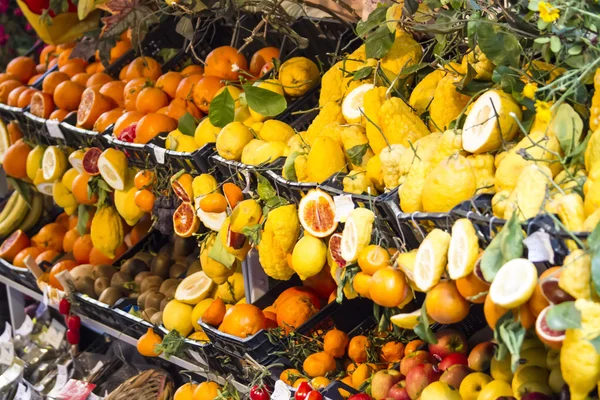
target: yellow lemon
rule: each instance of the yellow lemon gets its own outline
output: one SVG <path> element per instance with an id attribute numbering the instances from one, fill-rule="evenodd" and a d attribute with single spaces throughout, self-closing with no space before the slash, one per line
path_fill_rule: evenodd
<path id="1" fill-rule="evenodd" d="M 26 164 L 26 169 L 27 177 L 33 181 L 35 178 L 37 171 L 41 168 L 42 164 L 42 160 L 44 153 L 44 149 L 41 145 L 37 145 L 30 151 L 27 157 Z"/>
<path id="2" fill-rule="evenodd" d="M 168 303 L 163 311 L 163 324 L 167 330 L 175 330 L 183 336 L 188 336 L 193 329 L 193 326 L 191 320 L 193 310 L 192 306 L 173 299 Z"/>

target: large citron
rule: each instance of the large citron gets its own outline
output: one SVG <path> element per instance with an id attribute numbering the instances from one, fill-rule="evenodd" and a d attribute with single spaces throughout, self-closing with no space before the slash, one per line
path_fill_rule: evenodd
<path id="1" fill-rule="evenodd" d="M 115 257 L 115 251 L 123 242 L 124 234 L 121 219 L 116 209 L 112 206 L 103 206 L 97 210 L 92 220 L 91 229 L 91 237 L 93 246 L 99 250 L 105 255 L 111 258 Z"/>

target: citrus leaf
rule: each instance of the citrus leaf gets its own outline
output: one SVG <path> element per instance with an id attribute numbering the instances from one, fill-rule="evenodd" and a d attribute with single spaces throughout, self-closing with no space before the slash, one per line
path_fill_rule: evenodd
<path id="1" fill-rule="evenodd" d="M 575 307 L 575 303 L 572 301 L 568 301 L 552 306 L 548 311 L 546 315 L 546 322 L 549 328 L 558 331 L 563 331 L 567 329 L 577 329 L 581 328 L 581 312 Z"/>
<path id="2" fill-rule="evenodd" d="M 86 229 L 87 223 L 89 219 L 89 213 L 86 206 L 84 204 L 80 204 L 78 207 L 78 216 L 77 229 L 78 233 L 82 236 L 86 233 Z"/>
<path id="3" fill-rule="evenodd" d="M 17 192 L 25 201 L 28 206 L 28 208 L 31 208 L 31 201 L 30 190 L 28 184 L 27 184 L 19 179 L 18 179 L 11 177 L 7 177 L 7 179 Z"/>
<path id="4" fill-rule="evenodd" d="M 287 200 L 280 196 L 273 196 L 265 202 L 265 204 L 263 208 L 263 216 L 267 216 L 270 211 L 282 206 L 289 204 Z"/>
<path id="5" fill-rule="evenodd" d="M 583 128 L 583 122 L 580 116 L 574 111 L 572 107 L 566 104 L 562 104 L 558 109 L 555 116 L 552 120 L 553 131 L 554 131 L 562 149 L 566 156 L 569 156 L 575 149 L 579 143 Z"/>
<path id="6" fill-rule="evenodd" d="M 357 36 L 362 37 L 366 36 L 369 32 L 378 27 L 386 21 L 387 16 L 387 11 L 390 6 L 379 6 L 374 10 L 370 13 L 366 21 L 359 21 L 356 26 L 356 32 Z"/>
<path id="7" fill-rule="evenodd" d="M 591 233 L 588 238 L 588 246 L 589 246 L 591 250 L 595 252 L 600 251 L 600 224 L 598 224 Z"/>
<path id="8" fill-rule="evenodd" d="M 346 151 L 346 153 L 352 164 L 357 165 L 358 165 L 362 164 L 364 155 L 366 154 L 369 148 L 369 146 L 366 142 L 365 144 L 358 145 L 351 148 Z"/>
<path id="9" fill-rule="evenodd" d="M 435 344 L 438 342 L 437 338 L 431 329 L 426 310 L 425 301 L 421 308 L 421 313 L 418 319 L 418 323 L 414 330 L 415 334 L 420 338 L 426 342 L 431 344 Z"/>
<path id="10" fill-rule="evenodd" d="M 287 157 L 282 170 L 282 176 L 286 177 L 286 179 L 293 181 L 298 181 L 295 168 L 295 162 L 296 158 L 305 153 L 297 152 L 299 151 L 294 151 Z"/>
<path id="11" fill-rule="evenodd" d="M 364 67 L 355 72 L 352 80 L 355 81 L 364 79 L 371 75 L 373 71 L 373 67 L 368 66 L 370 67 Z"/>
<path id="12" fill-rule="evenodd" d="M 90 12 L 92 12 L 95 8 L 95 1 L 93 0 L 79 0 L 77 4 L 77 12 L 79 20 L 82 20 L 86 18 Z"/>
<path id="13" fill-rule="evenodd" d="M 185 135 L 194 137 L 196 126 L 196 121 L 194 117 L 187 111 L 179 120 L 178 125 L 178 130 Z"/>
<path id="14" fill-rule="evenodd" d="M 494 337 L 499 345 L 499 352 L 503 350 L 503 346 L 511 355 L 511 368 L 514 373 L 520 364 L 520 351 L 525 337 L 526 331 L 520 321 L 515 321 L 513 311 L 509 311 L 498 320 L 494 333 Z"/>
<path id="15" fill-rule="evenodd" d="M 232 254 L 228 252 L 226 248 L 222 245 L 221 232 L 219 232 L 208 254 L 208 257 L 220 263 L 230 270 L 235 263 L 236 259 Z"/>
<path id="16" fill-rule="evenodd" d="M 220 94 L 214 97 L 211 102 L 209 108 L 209 119 L 212 125 L 221 128 L 234 121 L 235 113 L 235 103 L 233 98 L 228 90 L 223 90 Z"/>
<path id="17" fill-rule="evenodd" d="M 500 246 L 501 233 L 498 233 L 491 242 L 485 250 L 482 257 L 481 262 L 481 269 L 484 277 L 487 282 L 492 282 L 500 268 L 502 267 L 503 263 L 503 258 Z"/>
<path id="18" fill-rule="evenodd" d="M 249 240 L 251 244 L 255 245 L 259 245 L 261 241 L 262 233 L 262 225 L 260 224 L 256 224 L 254 225 L 246 226 L 242 228 L 242 232 L 241 233 L 245 235 Z"/>
<path id="19" fill-rule="evenodd" d="M 277 194 L 275 190 L 268 180 L 265 177 L 258 173 L 256 173 L 257 181 L 258 181 L 257 188 L 257 192 L 261 200 L 266 201 L 276 196 Z"/>
<path id="20" fill-rule="evenodd" d="M 477 42 L 482 52 L 497 66 L 505 65 L 506 66 L 518 67 L 519 63 L 519 55 L 522 54 L 522 49 L 516 36 L 502 27 L 487 23 L 479 22 L 476 29 L 477 35 Z"/>
<path id="21" fill-rule="evenodd" d="M 597 294 L 600 294 L 600 251 L 597 250 L 593 250 L 591 256 L 591 275 L 594 288 Z M 596 227 L 597 230 L 600 224 L 599 223 Z"/>
<path id="22" fill-rule="evenodd" d="M 523 254 L 523 243 L 524 237 L 523 232 L 517 218 L 517 213 L 513 213 L 510 219 L 502 229 L 503 235 L 501 239 L 501 250 L 503 258 L 503 264 L 513 259 L 521 257 Z"/>
<path id="23" fill-rule="evenodd" d="M 266 117 L 274 117 L 280 114 L 287 109 L 287 102 L 285 97 L 278 93 L 249 84 L 243 85 L 243 87 L 248 106 L 254 111 Z"/>
<path id="24" fill-rule="evenodd" d="M 394 33 L 389 30 L 385 24 L 380 26 L 376 31 L 369 35 L 365 41 L 366 54 L 367 58 L 383 58 L 389 51 L 393 45 L 395 36 Z"/>
<path id="25" fill-rule="evenodd" d="M 183 15 L 176 25 L 175 29 L 178 34 L 191 41 L 193 39 L 195 31 L 191 18 Z"/>

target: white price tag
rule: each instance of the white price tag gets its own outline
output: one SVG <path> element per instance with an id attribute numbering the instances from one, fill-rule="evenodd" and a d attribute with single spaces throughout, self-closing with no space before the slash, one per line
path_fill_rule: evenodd
<path id="1" fill-rule="evenodd" d="M 16 335 L 25 336 L 29 336 L 33 330 L 34 326 L 32 319 L 27 315 L 26 314 L 24 322 L 22 324 L 19 328 L 15 330 L 14 334 Z"/>
<path id="2" fill-rule="evenodd" d="M 65 335 L 66 329 L 61 323 L 54 319 L 52 319 L 51 324 L 44 336 L 44 340 L 49 344 L 56 349 L 60 347 Z"/>
<path id="3" fill-rule="evenodd" d="M 66 365 L 57 365 L 57 374 L 54 387 L 52 389 L 48 394 L 49 397 L 56 397 L 60 392 L 66 384 L 68 380 L 68 370 Z"/>
<path id="4" fill-rule="evenodd" d="M 10 340 L 12 337 L 12 330 L 11 325 L 7 322 L 5 322 L 5 327 L 4 331 L 2 335 L 0 335 L 0 343 L 4 343 L 10 341 Z"/>
<path id="5" fill-rule="evenodd" d="M 64 140 L 65 138 L 61 129 L 60 130 L 59 121 L 55 120 L 46 120 L 46 125 L 49 135 L 52 137 Z"/>
<path id="6" fill-rule="evenodd" d="M 7 365 L 12 365 L 14 358 L 14 345 L 11 341 L 4 343 L 3 342 L 0 346 L 0 364 Z"/>
<path id="7" fill-rule="evenodd" d="M 551 243 L 549 234 L 541 230 L 534 233 L 528 236 L 524 241 L 524 242 L 528 249 L 528 257 L 529 261 L 534 262 L 542 262 L 549 261 L 550 263 L 554 263 L 554 252 Z"/>
<path id="8" fill-rule="evenodd" d="M 89 394 L 86 400 L 101 400 L 104 398 L 97 395 L 92 392 L 92 393 Z"/>
<path id="9" fill-rule="evenodd" d="M 158 146 L 154 146 L 154 155 L 158 164 L 163 164 L 165 163 L 165 159 L 166 149 L 162 148 Z"/>
<path id="10" fill-rule="evenodd" d="M 14 400 L 30 400 L 31 396 L 31 392 L 30 391 L 26 386 L 21 383 L 18 384 L 18 389 L 15 395 Z"/>
<path id="11" fill-rule="evenodd" d="M 104 365 L 102 361 L 98 361 L 96 365 L 94 367 L 90 372 L 90 375 L 93 375 L 99 371 L 103 366 Z"/>
<path id="12" fill-rule="evenodd" d="M 355 208 L 355 206 L 350 195 L 339 195 L 333 197 L 335 208 L 335 221 L 345 223 L 346 220 L 351 211 Z"/>
<path id="13" fill-rule="evenodd" d="M 291 392 L 287 386 L 283 381 L 280 380 L 276 381 L 276 382 L 274 386 L 274 390 L 271 396 L 271 400 L 290 400 L 291 396 Z"/>

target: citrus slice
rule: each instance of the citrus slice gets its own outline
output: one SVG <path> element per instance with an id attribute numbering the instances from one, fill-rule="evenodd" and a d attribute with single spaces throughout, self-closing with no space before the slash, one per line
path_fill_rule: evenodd
<path id="1" fill-rule="evenodd" d="M 551 305 L 542 310 L 542 311 L 537 317 L 535 325 L 536 333 L 540 340 L 550 347 L 555 349 L 560 347 L 565 338 L 565 331 L 557 331 L 550 328 L 547 323 L 546 317 L 548 312 L 553 306 Z"/>
<path id="2" fill-rule="evenodd" d="M 352 210 L 348 216 L 342 234 L 342 238 L 340 246 L 342 258 L 349 263 L 355 262 L 357 260 L 360 253 L 370 243 L 375 215 L 371 210 L 364 208 L 357 208 Z"/>
<path id="3" fill-rule="evenodd" d="M 409 313 L 403 313 L 394 315 L 389 319 L 393 324 L 403 329 L 407 329 L 414 330 L 418 323 L 418 319 L 421 315 L 421 311 L 422 310 L 418 309 L 414 311 Z"/>
<path id="4" fill-rule="evenodd" d="M 102 177 L 110 187 L 116 190 L 124 190 L 127 170 L 127 160 L 124 153 L 115 149 L 109 148 L 102 153 L 98 159 L 98 169 Z"/>
<path id="5" fill-rule="evenodd" d="M 99 92 L 93 88 L 87 88 L 82 94 L 80 103 L 77 112 L 77 125 L 86 129 L 92 129 L 94 124 L 103 113 L 109 111 L 113 108 L 110 100 Z"/>
<path id="6" fill-rule="evenodd" d="M 173 222 L 174 230 L 177 235 L 181 237 L 189 237 L 198 230 L 200 222 L 194 211 L 195 211 L 193 207 L 190 203 L 183 202 L 175 211 L 173 215 Z"/>
<path id="7" fill-rule="evenodd" d="M 96 176 L 100 174 L 98 166 L 98 160 L 102 153 L 102 150 L 96 147 L 92 147 L 87 150 L 84 155 L 82 161 L 82 165 L 84 170 L 88 175 L 92 176 Z"/>
<path id="8" fill-rule="evenodd" d="M 346 95 L 342 103 L 342 113 L 344 117 L 349 124 L 353 124 L 360 123 L 364 118 L 364 109 L 363 102 L 365 93 L 375 87 L 373 84 L 363 84 L 354 89 Z"/>
<path id="9" fill-rule="evenodd" d="M 2 121 L 0 119 L 0 163 L 2 163 L 4 158 L 4 156 L 7 150 L 10 146 L 10 138 L 6 124 Z"/>
<path id="10" fill-rule="evenodd" d="M 203 211 L 199 206 L 200 201 L 205 196 L 200 196 L 195 199 L 196 214 L 204 226 L 210 230 L 218 232 L 221 228 L 227 217 L 227 212 L 217 213 L 211 213 Z"/>
<path id="11" fill-rule="evenodd" d="M 39 169 L 36 174 L 36 176 L 33 182 L 39 192 L 45 195 L 52 196 L 53 187 L 53 183 L 48 181 L 49 180 L 44 179 L 42 169 Z"/>
<path id="12" fill-rule="evenodd" d="M 185 278 L 178 286 L 174 296 L 176 300 L 188 304 L 194 305 L 208 297 L 214 285 L 213 281 L 207 276 L 205 272 L 201 271 L 192 274 Z"/>
<path id="13" fill-rule="evenodd" d="M 342 235 L 337 233 L 331 236 L 329 241 L 328 248 L 328 256 L 338 268 L 343 268 L 346 266 L 346 261 L 342 258 L 341 253 L 341 247 Z"/>
<path id="14" fill-rule="evenodd" d="M 49 146 L 45 151 L 42 160 L 42 164 L 43 178 L 48 181 L 52 182 L 62 177 L 67 168 L 67 159 L 65 155 L 58 146 Z"/>
<path id="15" fill-rule="evenodd" d="M 299 218 L 304 230 L 312 236 L 320 238 L 326 237 L 332 234 L 337 227 L 338 223 L 335 219 L 335 206 L 332 197 L 327 193 L 319 189 L 312 189 L 302 198 L 299 204 Z"/>
<path id="16" fill-rule="evenodd" d="M 448 253 L 448 272 L 451 279 L 456 280 L 467 276 L 472 272 L 478 257 L 479 249 L 478 238 L 474 227 L 470 220 L 466 219 L 458 219 L 454 224 L 452 230 Z"/>
<path id="17" fill-rule="evenodd" d="M 479 97 L 473 104 L 465 121 L 462 133 L 462 139 L 463 149 L 471 153 L 478 154 L 496 150 L 500 148 L 503 142 L 507 142 L 513 140 L 520 129 L 515 119 L 522 120 L 521 106 L 510 95 L 505 93 L 501 90 L 489 90 Z"/>
<path id="18" fill-rule="evenodd" d="M 0 247 L 0 257 L 10 262 L 12 262 L 15 256 L 22 250 L 30 246 L 30 240 L 26 234 L 20 229 L 14 232 L 7 238 L 4 241 Z"/>
<path id="19" fill-rule="evenodd" d="M 447 263 L 447 254 L 451 238 L 450 234 L 439 229 L 433 229 L 427 236 L 420 245 L 417 252 L 413 274 L 414 281 L 418 289 L 425 292 L 437 284 L 440 280 Z"/>
<path id="20" fill-rule="evenodd" d="M 193 197 L 193 179 L 190 174 L 186 173 L 181 174 L 179 173 L 171 177 L 171 186 L 174 192 L 182 201 L 186 202 L 190 202 Z"/>
<path id="21" fill-rule="evenodd" d="M 37 145 L 31 150 L 27 156 L 26 165 L 26 171 L 27 177 L 33 181 L 36 175 L 42 164 L 42 160 L 45 150 L 43 146 Z"/>
<path id="22" fill-rule="evenodd" d="M 489 294 L 493 303 L 499 306 L 510 309 L 517 307 L 527 302 L 533 293 L 538 282 L 538 274 L 535 265 L 526 259 L 518 258 L 506 263 L 499 269 L 490 287 Z"/>
<path id="23" fill-rule="evenodd" d="M 79 149 L 74 151 L 69 155 L 68 160 L 72 167 L 76 169 L 78 173 L 80 173 L 85 172 L 83 168 L 83 164 L 82 161 L 86 151 L 86 149 Z"/>

